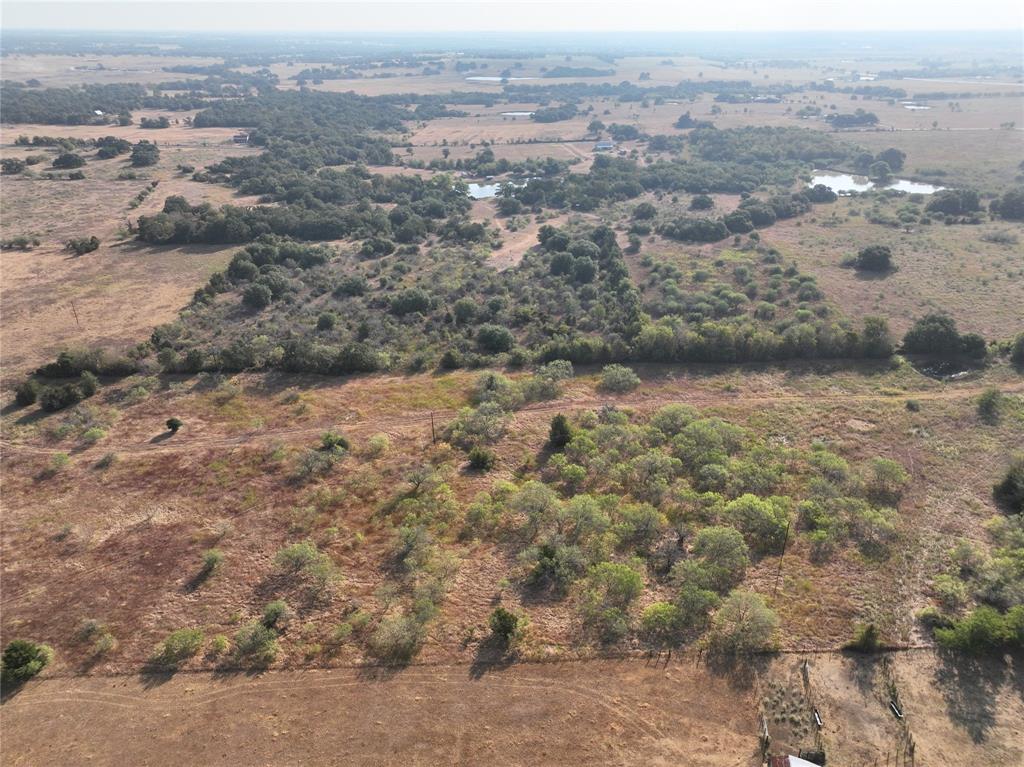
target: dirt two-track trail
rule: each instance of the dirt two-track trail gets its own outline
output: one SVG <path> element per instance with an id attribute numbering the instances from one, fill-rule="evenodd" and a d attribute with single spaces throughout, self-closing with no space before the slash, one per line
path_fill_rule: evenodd
<path id="1" fill-rule="evenodd" d="M 804 402 L 827 403 L 864 403 L 891 402 L 900 397 L 912 398 L 919 401 L 955 401 L 975 398 L 992 386 L 974 386 L 894 394 L 850 393 L 795 393 L 766 395 L 720 394 L 687 391 L 671 392 L 662 387 L 656 392 L 643 392 L 621 396 L 589 396 L 581 398 L 564 398 L 528 405 L 515 412 L 516 421 L 523 422 L 555 412 L 569 412 L 609 406 L 653 409 L 670 404 L 688 404 L 699 408 L 726 405 L 750 406 L 754 407 Z M 321 434 L 325 429 L 342 428 L 353 434 L 399 432 L 413 425 L 443 424 L 457 414 L 456 408 L 407 410 L 397 414 L 380 413 L 372 416 L 341 420 L 333 419 L 299 427 L 262 428 L 228 436 L 180 434 L 173 442 L 107 440 L 103 443 L 108 450 L 120 453 L 163 453 L 222 447 L 233 447 L 250 443 Z M 0 438 L 0 451 L 6 453 L 53 454 L 64 451 L 60 449 Z M 1023 385 L 997 387 L 1005 395 L 1023 395 Z"/>

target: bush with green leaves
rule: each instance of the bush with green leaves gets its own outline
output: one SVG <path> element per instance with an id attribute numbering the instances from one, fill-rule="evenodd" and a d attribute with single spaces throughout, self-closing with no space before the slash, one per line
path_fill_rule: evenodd
<path id="1" fill-rule="evenodd" d="M 572 428 L 568 419 L 564 414 L 559 413 L 552 418 L 549 430 L 548 444 L 555 450 L 561 450 L 569 443 L 572 438 Z"/>
<path id="2" fill-rule="evenodd" d="M 490 630 L 495 637 L 504 644 L 508 644 L 516 637 L 519 630 L 519 617 L 513 612 L 499 605 L 490 615 L 488 623 Z"/>
<path id="3" fill-rule="evenodd" d="M 239 660 L 261 667 L 269 666 L 276 658 L 279 649 L 277 632 L 260 621 L 253 621 L 241 627 L 236 633 L 234 639 L 235 651 Z"/>
<path id="4" fill-rule="evenodd" d="M 198 653 L 202 646 L 205 639 L 203 632 L 199 629 L 182 628 L 173 632 L 166 637 L 159 647 L 155 659 L 160 665 L 174 668 Z"/>
<path id="5" fill-rule="evenodd" d="M 207 576 L 212 574 L 216 571 L 221 568 L 224 560 L 224 554 L 218 549 L 212 548 L 203 552 L 201 559 L 201 573 Z"/>
<path id="6" fill-rule="evenodd" d="M 788 500 L 780 497 L 760 498 L 751 494 L 745 494 L 725 505 L 725 519 L 743 533 L 748 543 L 755 551 L 763 554 L 779 552 L 783 546 L 789 525 L 790 513 Z"/>
<path id="7" fill-rule="evenodd" d="M 53 659 L 53 651 L 49 646 L 24 639 L 15 639 L 6 646 L 0 658 L 0 678 L 5 684 L 14 685 L 22 684 L 39 673 Z"/>
<path id="8" fill-rule="evenodd" d="M 640 630 L 645 639 L 652 644 L 659 647 L 670 646 L 678 643 L 685 627 L 683 610 L 677 605 L 665 602 L 656 602 L 645 608 L 641 616 Z"/>
<path id="9" fill-rule="evenodd" d="M 165 424 L 167 428 L 172 434 L 176 434 L 184 424 L 182 420 L 176 417 L 172 417 L 167 420 Z"/>
<path id="10" fill-rule="evenodd" d="M 318 592 L 324 590 L 340 577 L 337 569 L 328 554 L 320 551 L 314 542 L 306 540 L 289 545 L 279 550 L 275 556 L 275 564 L 284 572 L 305 577 Z"/>
<path id="11" fill-rule="evenodd" d="M 865 653 L 873 653 L 878 651 L 881 646 L 881 640 L 879 631 L 877 627 L 874 623 L 859 624 L 855 629 L 853 639 L 845 645 L 846 649 L 852 650 Z"/>
<path id="12" fill-rule="evenodd" d="M 321 449 L 327 452 L 334 453 L 342 453 L 350 450 L 350 441 L 343 435 L 328 431 L 321 436 Z"/>
<path id="13" fill-rule="evenodd" d="M 494 451 L 479 445 L 475 445 L 468 453 L 469 465 L 473 470 L 484 472 L 489 471 L 497 464 L 497 455 Z"/>
<path id="14" fill-rule="evenodd" d="M 595 632 L 602 642 L 613 643 L 623 639 L 629 628 L 628 609 L 643 589 L 643 578 L 638 569 L 639 562 L 631 565 L 610 562 L 600 562 L 589 569 L 581 600 L 580 611 L 586 625 Z"/>
<path id="15" fill-rule="evenodd" d="M 407 663 L 415 656 L 419 649 L 424 636 L 423 626 L 414 616 L 403 613 L 398 613 L 384 617 L 368 640 L 368 648 L 371 654 L 379 660 L 390 663 Z"/>
<path id="16" fill-rule="evenodd" d="M 1004 405 L 1004 398 L 1002 392 L 997 388 L 993 387 L 989 387 L 982 392 L 977 401 L 977 411 L 980 418 L 986 423 L 993 424 L 999 421 Z"/>
<path id="17" fill-rule="evenodd" d="M 708 641 L 709 648 L 716 652 L 732 654 L 744 654 L 774 649 L 779 620 L 776 614 L 766 603 L 762 596 L 754 592 L 734 590 L 722 603 L 713 616 Z"/>
<path id="18" fill-rule="evenodd" d="M 993 497 L 1000 506 L 1010 513 L 1017 514 L 1024 514 L 1024 453 L 1013 457 L 1002 479 L 993 486 Z"/>
<path id="19" fill-rule="evenodd" d="M 947 628 L 936 628 L 934 632 L 936 639 L 941 647 L 977 655 L 1001 653 L 1010 650 L 1024 649 L 1024 606 L 1018 605 L 1003 613 L 988 605 L 981 605 L 964 618 L 955 621 Z"/>
<path id="20" fill-rule="evenodd" d="M 698 532 L 691 548 L 691 557 L 676 564 L 672 570 L 672 579 L 679 588 L 689 584 L 699 588 L 724 594 L 742 582 L 749 562 L 749 549 L 741 533 L 735 528 L 728 526 L 708 526 Z"/>
<path id="21" fill-rule="evenodd" d="M 291 611 L 285 600 L 274 600 L 265 606 L 261 620 L 262 624 L 269 628 L 279 629 L 288 621 L 291 616 Z"/>
<path id="22" fill-rule="evenodd" d="M 614 393 L 627 393 L 634 390 L 640 385 L 640 379 L 632 369 L 618 364 L 613 364 L 603 367 L 599 386 L 601 390 Z"/>
<path id="23" fill-rule="evenodd" d="M 18 385 L 15 391 L 15 400 L 18 405 L 24 407 L 35 403 L 39 396 L 42 387 L 36 380 L 29 378 Z"/>
<path id="24" fill-rule="evenodd" d="M 449 424 L 445 431 L 446 439 L 456 445 L 467 449 L 479 444 L 495 443 L 504 434 L 511 416 L 496 402 L 485 402 L 474 408 L 463 408 L 454 421 Z"/>

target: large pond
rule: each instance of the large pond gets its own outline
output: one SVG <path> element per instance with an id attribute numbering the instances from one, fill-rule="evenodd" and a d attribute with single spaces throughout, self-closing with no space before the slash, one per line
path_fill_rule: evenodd
<path id="1" fill-rule="evenodd" d="M 808 186 L 823 184 L 838 194 L 857 192 L 864 192 L 875 189 L 888 189 L 908 193 L 931 194 L 944 189 L 944 187 L 903 179 L 894 179 L 885 184 L 877 185 L 865 176 L 853 175 L 830 171 L 816 170 Z"/>
<path id="2" fill-rule="evenodd" d="M 470 76 L 465 78 L 467 81 L 476 82 L 500 82 L 507 81 L 507 82 L 539 79 L 535 77 L 515 77 L 487 76 Z"/>

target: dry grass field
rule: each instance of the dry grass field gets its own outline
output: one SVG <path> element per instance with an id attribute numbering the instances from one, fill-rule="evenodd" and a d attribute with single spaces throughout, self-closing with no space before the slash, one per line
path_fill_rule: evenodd
<path id="1" fill-rule="evenodd" d="M 66 346 L 93 343 L 109 346 L 128 346 L 148 336 L 154 324 L 172 319 L 196 289 L 213 272 L 223 268 L 234 249 L 214 246 L 150 247 L 132 240 L 126 226 L 139 215 L 157 213 L 168 195 L 183 195 L 192 203 L 245 204 L 251 201 L 222 186 L 198 183 L 177 169 L 182 163 L 200 168 L 225 158 L 255 151 L 230 142 L 233 130 L 220 128 L 196 129 L 178 126 L 163 130 L 142 130 L 135 126 L 42 126 L 22 125 L 4 127 L 0 152 L 3 158 L 45 154 L 35 174 L 5 178 L 0 188 L 5 238 L 23 235 L 40 239 L 40 245 L 28 251 L 9 249 L 2 253 L 0 294 L 4 305 L 4 321 L 0 333 L 4 349 L 3 381 L 15 380 Z M 84 180 L 44 179 L 56 150 L 12 145 L 18 135 L 55 135 L 84 139 L 113 135 L 132 141 L 145 139 L 157 142 L 162 154 L 157 165 L 132 170 L 126 157 L 98 161 L 87 150 Z M 99 250 L 77 258 L 63 248 L 67 238 L 96 235 L 102 241 Z M 136 179 L 119 179 L 120 172 L 134 170 Z M 136 196 L 150 190 L 139 205 L 131 207 Z"/>
<path id="2" fill-rule="evenodd" d="M 854 655 L 821 654 L 712 670 L 692 656 L 490 666 L 416 666 L 400 670 L 352 669 L 180 675 L 176 676 L 57 678 L 33 682 L 0 707 L 0 725 L 5 729 L 5 761 L 13 765 L 48 763 L 160 763 L 172 757 L 214 765 L 283 763 L 385 765 L 473 765 L 492 760 L 511 765 L 556 764 L 573 765 L 689 764 L 741 767 L 758 765 L 760 717 L 763 713 L 775 747 L 790 751 L 824 746 L 831 764 L 866 767 L 907 756 L 907 743 L 914 742 L 915 764 L 949 767 L 1019 764 L 1024 757 L 1019 667 L 997 661 L 974 662 L 921 651 L 861 658 Z M 888 707 L 890 683 L 898 690 L 904 721 L 897 720 Z M 812 710 L 818 709 L 824 726 L 816 730 Z M 125 737 L 113 739 L 105 735 L 115 730 Z M 807 660 L 806 685 L 800 666 Z"/>
<path id="3" fill-rule="evenodd" d="M 1019 659 L 972 660 L 939 653 L 914 613 L 935 602 L 933 579 L 950 568 L 952 544 L 961 539 L 991 553 L 992 487 L 1024 436 L 1024 379 L 1003 360 L 952 380 L 935 380 L 905 362 L 793 362 L 777 365 L 635 365 L 643 383 L 627 395 L 602 391 L 599 369 L 579 366 L 559 397 L 516 410 L 489 473 L 470 470 L 464 453 L 434 438 L 469 402 L 476 371 L 331 377 L 277 373 L 158 375 L 155 368 L 104 385 L 75 408 L 51 414 L 11 405 L 11 386 L 66 346 L 129 348 L 178 315 L 199 285 L 225 266 L 238 246 L 150 247 L 131 238 L 130 220 L 159 211 L 170 194 L 215 204 L 256 204 L 225 186 L 197 183 L 178 169 L 259 151 L 231 143 L 232 128 L 188 128 L 184 113 L 167 113 L 173 127 L 3 125 L 0 157 L 46 154 L 48 160 L 0 184 L 3 237 L 36 236 L 39 246 L 0 254 L 3 522 L 0 526 L 0 635 L 47 642 L 57 654 L 41 676 L 5 697 L 0 708 L 4 764 L 372 764 L 759 765 L 762 721 L 778 750 L 824 747 L 837 767 L 887 766 L 913 742 L 922 766 L 1024 765 L 1024 684 Z M 520 483 L 543 475 L 551 417 L 614 407 L 641 418 L 675 402 L 736 423 L 782 452 L 824 445 L 858 468 L 877 456 L 896 460 L 908 474 L 890 541 L 872 554 L 847 542 L 822 562 L 801 530 L 783 552 L 754 559 L 742 586 L 763 596 L 780 619 L 779 654 L 711 666 L 695 645 L 652 658 L 635 634 L 608 653 L 583 632 L 576 591 L 559 600 L 524 588 L 518 549 L 497 537 L 461 536 L 472 500 L 501 481 Z M 961 89 L 989 95 L 921 110 L 824 91 L 796 92 L 778 104 L 719 104 L 710 93 L 691 101 L 641 104 L 594 99 L 571 121 L 543 124 L 501 113 L 533 110 L 533 103 L 458 106 L 470 115 L 411 124 L 399 162 L 422 161 L 472 158 L 487 141 L 498 159 L 559 158 L 583 174 L 594 159 L 590 120 L 633 125 L 650 134 L 679 134 L 673 123 L 684 112 L 722 128 L 755 125 L 829 127 L 794 115 L 804 105 L 876 111 L 881 129 L 841 135 L 873 152 L 894 146 L 908 153 L 903 177 L 944 170 L 943 183 L 998 192 L 1019 181 L 1024 150 L 1024 98 L 991 94 L 1021 91 L 1021 84 L 871 81 L 920 93 Z M 1004 340 L 1024 328 L 1024 264 L 1019 247 L 984 240 L 997 229 L 1024 239 L 1022 223 L 894 227 L 869 222 L 870 201 L 846 198 L 759 231 L 761 240 L 814 278 L 840 316 L 884 315 L 898 338 L 927 311 L 950 311 L 962 330 Z M 424 467 L 434 466 L 448 516 L 430 523 L 452 578 L 413 663 L 379 668 L 353 616 L 383 617 L 409 597 L 396 560 L 394 510 Z M 799 84 L 907 65 L 878 57 L 855 64 L 837 56 L 803 66 L 716 62 L 692 57 L 629 57 L 609 64 L 588 56 L 525 59 L 513 74 L 541 86 L 575 81 L 540 78 L 542 66 L 612 67 L 616 75 L 586 80 L 671 85 L 687 79 Z M 39 79 L 44 86 L 182 79 L 163 66 L 220 63 L 215 59 L 138 56 L 11 56 L 3 58 L 5 79 Z M 19 134 L 158 141 L 161 161 L 126 180 L 127 159 L 96 160 L 88 149 L 83 181 L 43 179 L 55 150 L 14 146 Z M 493 201 L 474 201 L 470 216 L 499 227 L 503 244 L 488 255 L 495 270 L 515 268 L 544 224 L 606 220 L 623 232 L 634 206 L 650 195 L 586 214 L 557 212 L 497 219 Z M 496 75 L 515 60 L 489 59 L 487 69 L 457 73 L 451 60 L 441 76 L 400 69 L 397 77 L 329 80 L 312 88 L 369 95 L 501 90 L 500 83 L 467 81 L 470 75 Z M 276 627 L 280 649 L 269 668 L 241 670 L 223 645 L 275 599 L 286 599 L 292 613 Z M 724 245 L 684 245 L 651 235 L 627 262 L 635 279 L 647 278 L 646 256 L 688 269 L 723 256 Z M 312 540 L 339 570 L 341 579 L 318 592 L 281 568 L 275 557 L 284 546 Z M 160 641 L 183 626 L 202 630 L 205 645 L 171 674 L 153 663 Z M 488 617 L 500 603 L 528 619 L 512 655 L 497 654 L 489 639 Z M 870 280 L 839 263 L 865 244 L 889 244 L 898 270 Z M 331 472 L 311 479 L 300 471 L 327 431 L 341 432 L 353 443 Z M 874 622 L 888 644 L 906 651 L 863 656 L 841 652 L 856 624 Z M 988 423 L 978 415 L 978 397 L 992 387 L 1004 395 L 1003 417 Z M 632 612 L 673 596 L 673 586 L 652 576 Z M 95 653 L 80 631 L 88 619 L 104 624 L 114 644 Z M 67 238 L 91 235 L 103 241 L 97 251 L 75 258 L 63 248 Z M 659 216 L 688 215 L 689 195 L 658 199 Z M 276 63 L 283 89 L 306 63 Z M 716 194 L 715 215 L 733 210 L 740 196 Z M 223 553 L 223 563 L 206 572 L 201 559 L 210 548 Z M 372 173 L 433 173 L 387 165 Z M 888 703 L 896 693 L 905 718 L 894 718 Z M 185 421 L 179 433 L 164 430 L 171 416 Z"/>

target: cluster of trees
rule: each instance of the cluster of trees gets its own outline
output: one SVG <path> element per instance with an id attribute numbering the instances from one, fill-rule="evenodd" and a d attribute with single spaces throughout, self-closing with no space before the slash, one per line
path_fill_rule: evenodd
<path id="1" fill-rule="evenodd" d="M 210 204 L 191 206 L 181 197 L 168 198 L 161 213 L 139 217 L 137 235 L 141 240 L 157 244 L 198 242 L 209 243 L 245 243 L 267 233 L 312 240 L 383 237 L 407 244 L 421 241 L 428 233 L 436 232 L 449 239 L 467 241 L 484 239 L 483 228 L 468 226 L 464 216 L 472 206 L 463 183 L 444 175 L 427 180 L 413 176 L 371 176 L 362 168 L 342 170 L 324 169 L 313 175 L 292 173 L 268 199 L 280 198 L 291 204 L 243 208 L 226 205 L 216 209 Z M 240 185 L 245 189 L 265 183 L 268 179 L 249 179 Z M 389 212 L 369 201 L 395 204 Z"/>
<path id="2" fill-rule="evenodd" d="M 959 333 L 954 319 L 948 315 L 939 313 L 931 313 L 916 321 L 914 325 L 904 336 L 901 350 L 905 353 L 923 355 L 942 358 L 953 358 L 964 357 L 974 359 L 983 359 L 987 352 L 987 345 L 984 338 L 974 333 Z"/>
<path id="3" fill-rule="evenodd" d="M 528 158 L 523 160 L 511 161 L 505 158 L 496 159 L 493 150 L 489 147 L 484 147 L 472 158 L 452 160 L 446 159 L 432 159 L 426 167 L 437 170 L 461 170 L 476 176 L 496 176 L 510 173 L 522 177 L 552 177 L 565 171 L 568 167 L 568 162 L 551 157 L 537 158 Z"/>
<path id="4" fill-rule="evenodd" d="M 989 209 L 992 214 L 1003 219 L 1011 220 L 1024 221 L 1024 187 L 1018 187 L 1006 191 L 999 197 L 991 201 Z"/>
<path id="5" fill-rule="evenodd" d="M 564 104 L 559 106 L 543 107 L 539 108 L 532 113 L 531 118 L 534 122 L 544 123 L 549 123 L 568 120 L 572 119 L 578 114 L 578 110 L 575 104 Z"/>
<path id="6" fill-rule="evenodd" d="M 880 458 L 852 468 L 843 458 L 820 448 L 798 456 L 768 445 L 741 427 L 682 405 L 670 405 L 641 420 L 613 408 L 581 414 L 574 422 L 559 414 L 552 420 L 549 443 L 554 453 L 544 468 L 518 486 L 504 481 L 476 497 L 464 515 L 463 537 L 504 541 L 519 547 L 519 577 L 525 586 L 561 600 L 573 594 L 587 634 L 603 643 L 617 643 L 632 632 L 659 646 L 692 641 L 708 630 L 711 649 L 746 653 L 771 647 L 777 620 L 758 597 L 739 590 L 751 561 L 780 552 L 790 527 L 806 535 L 819 556 L 852 542 L 872 557 L 883 557 L 894 534 L 894 508 L 907 477 L 899 465 Z M 475 408 L 461 412 L 446 434 L 469 451 L 501 438 L 508 421 L 508 410 L 523 403 L 503 398 L 508 387 L 484 374 L 476 387 Z M 673 596 L 637 614 L 634 606 L 647 581 L 668 585 Z"/>
<path id="7" fill-rule="evenodd" d="M 879 122 L 879 118 L 873 112 L 868 112 L 859 107 L 853 114 L 833 114 L 826 116 L 826 120 L 837 130 L 851 128 L 856 128 L 874 126 Z"/>
<path id="8" fill-rule="evenodd" d="M 154 143 L 145 140 L 141 140 L 132 147 L 130 159 L 132 167 L 145 167 L 155 165 L 159 161 L 160 153 L 158 146 Z"/>
<path id="9" fill-rule="evenodd" d="M 170 120 L 165 116 L 161 116 L 154 118 L 142 117 L 139 123 L 139 126 L 144 129 L 164 129 L 170 127 Z"/>
<path id="10" fill-rule="evenodd" d="M 184 95 L 167 96 L 152 94 L 146 86 L 135 84 L 88 84 L 64 88 L 29 89 L 5 82 L 0 91 L 0 99 L 4 104 L 4 118 L 7 122 L 75 125 L 120 123 L 126 125 L 131 123 L 130 110 L 144 108 L 176 111 L 200 108 L 207 104 L 203 99 Z"/>
<path id="11" fill-rule="evenodd" d="M 750 196 L 742 200 L 738 208 L 719 219 L 684 217 L 665 223 L 658 227 L 658 233 L 666 237 L 687 242 L 717 242 L 731 235 L 749 233 L 755 229 L 770 226 L 780 219 L 791 218 L 811 210 L 811 194 L 822 200 L 834 201 L 835 196 L 823 195 L 817 190 L 811 190 L 807 193 L 801 192 L 788 195 L 776 195 L 765 200 Z"/>

